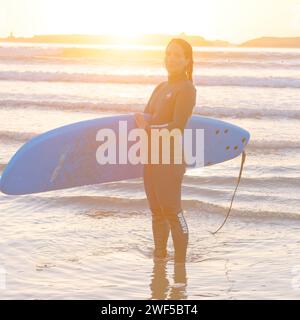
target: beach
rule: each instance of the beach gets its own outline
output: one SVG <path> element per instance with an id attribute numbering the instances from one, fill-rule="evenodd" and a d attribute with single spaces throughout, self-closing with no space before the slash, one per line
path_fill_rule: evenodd
<path id="1" fill-rule="evenodd" d="M 22 196 L 0 195 L 0 299 L 299 299 L 300 295 L 300 141 L 300 83 L 299 76 L 300 68 L 299 49 L 199 48 L 194 48 L 194 81 L 197 91 L 197 101 L 194 114 L 217 118 L 245 128 L 251 135 L 242 177 L 230 217 L 223 229 L 215 236 L 211 234 L 222 222 L 227 211 L 236 184 L 240 166 L 240 157 L 213 166 L 186 171 L 182 189 L 183 206 L 189 228 L 189 243 L 186 266 L 174 265 L 172 240 L 169 238 L 169 260 L 164 263 L 154 263 L 152 259 L 153 245 L 150 214 L 141 178 L 130 180 Z M 142 112 L 155 86 L 167 78 L 162 59 L 164 47 L 131 48 L 122 53 L 120 49 L 97 46 L 76 46 L 70 56 L 70 45 L 24 44 L 0 43 L 0 174 L 19 147 L 33 137 L 54 128 L 79 121 L 123 113 Z"/>

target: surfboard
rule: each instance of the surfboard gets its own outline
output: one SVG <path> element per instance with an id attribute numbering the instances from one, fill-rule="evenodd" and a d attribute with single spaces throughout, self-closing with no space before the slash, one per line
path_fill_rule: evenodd
<path id="1" fill-rule="evenodd" d="M 103 183 L 143 177 L 143 163 L 134 164 L 130 162 L 104 163 L 99 163 L 99 148 L 104 142 L 99 140 L 99 132 L 103 129 L 115 133 L 116 157 L 120 152 L 121 148 L 129 150 L 137 141 L 125 141 L 123 137 L 136 127 L 133 113 L 82 121 L 54 129 L 32 138 L 19 149 L 11 159 L 5 168 L 0 181 L 0 189 L 3 193 L 13 195 L 22 195 Z M 208 166 L 223 162 L 234 158 L 241 154 L 249 141 L 250 135 L 248 131 L 236 125 L 216 119 L 201 116 L 193 115 L 187 123 L 186 129 L 191 129 L 192 135 L 196 137 L 196 131 L 203 130 L 203 141 L 193 140 L 188 146 L 192 155 L 201 142 L 204 148 L 203 161 L 203 166 Z M 197 162 L 187 165 L 187 169 L 197 167 Z M 123 123 L 121 134 L 119 124 Z"/>

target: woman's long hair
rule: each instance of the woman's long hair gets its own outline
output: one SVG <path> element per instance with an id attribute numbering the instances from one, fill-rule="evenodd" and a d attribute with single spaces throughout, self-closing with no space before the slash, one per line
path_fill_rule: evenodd
<path id="1" fill-rule="evenodd" d="M 193 82 L 193 76 L 192 78 L 193 72 L 193 52 L 192 47 L 186 40 L 179 38 L 174 38 L 167 44 L 170 45 L 171 43 L 175 43 L 177 44 L 183 49 L 185 57 L 189 60 L 189 62 L 186 69 L 186 73 L 189 80 Z"/>

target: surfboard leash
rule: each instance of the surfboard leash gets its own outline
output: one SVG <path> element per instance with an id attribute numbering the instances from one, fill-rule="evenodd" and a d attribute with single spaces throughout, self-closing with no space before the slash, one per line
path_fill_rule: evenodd
<path id="1" fill-rule="evenodd" d="M 226 216 L 223 222 L 217 230 L 213 232 L 211 232 L 214 236 L 219 230 L 223 229 L 222 228 L 225 224 L 229 216 L 231 211 L 232 205 L 237 189 L 242 175 L 243 167 L 246 158 L 246 154 L 244 150 L 242 153 L 242 156 L 240 170 L 237 183 L 232 197 L 230 206 Z"/>

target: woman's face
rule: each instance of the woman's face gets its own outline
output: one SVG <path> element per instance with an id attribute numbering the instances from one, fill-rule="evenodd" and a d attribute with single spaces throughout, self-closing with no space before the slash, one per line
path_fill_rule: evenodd
<path id="1" fill-rule="evenodd" d="M 189 61 L 185 58 L 184 52 L 180 45 L 179 45 L 175 43 L 172 43 L 167 46 L 165 53 L 165 66 L 169 74 L 179 74 L 184 72 L 185 71 Z"/>

